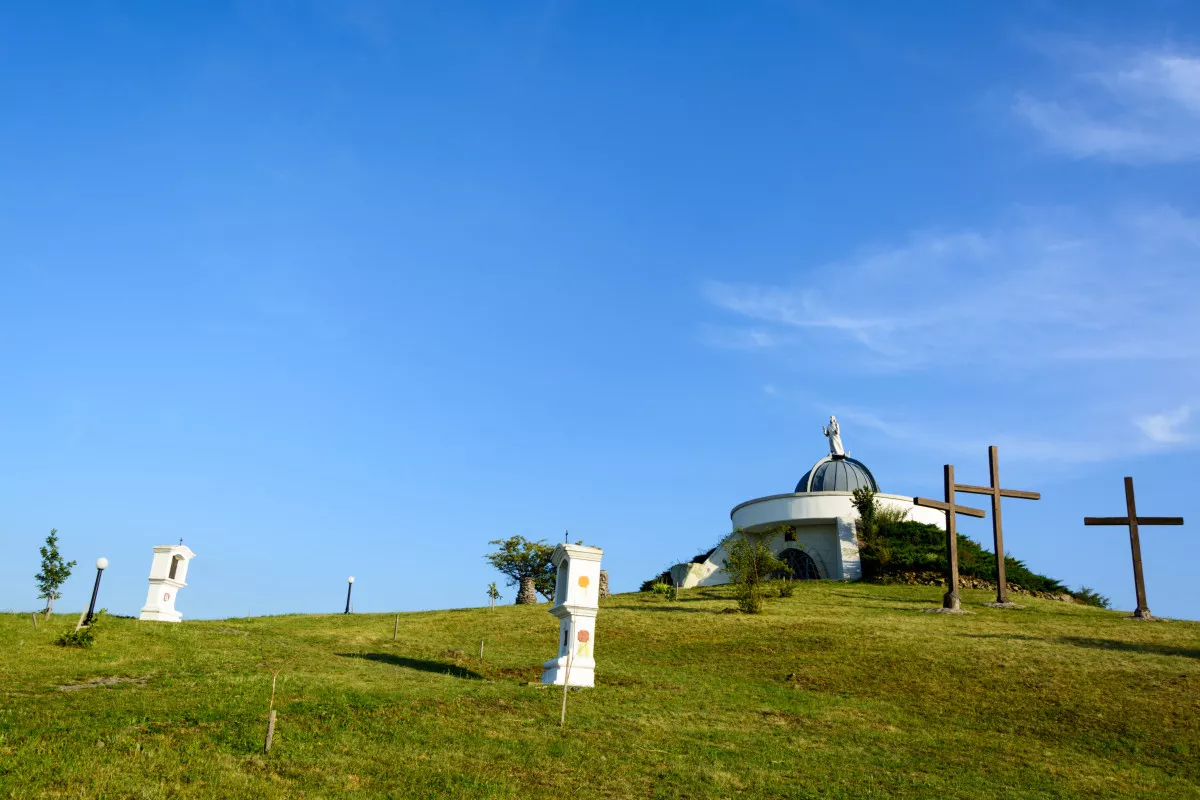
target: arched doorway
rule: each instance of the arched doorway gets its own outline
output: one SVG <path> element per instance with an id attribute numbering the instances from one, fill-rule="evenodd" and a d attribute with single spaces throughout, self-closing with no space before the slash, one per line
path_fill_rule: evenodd
<path id="1" fill-rule="evenodd" d="M 792 578 L 798 580 L 818 580 L 820 576 L 815 562 L 809 554 L 797 548 L 787 548 L 780 553 L 780 558 L 790 570 Z"/>

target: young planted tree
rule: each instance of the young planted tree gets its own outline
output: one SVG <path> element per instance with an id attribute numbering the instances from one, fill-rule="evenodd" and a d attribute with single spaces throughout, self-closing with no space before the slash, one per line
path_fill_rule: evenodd
<path id="1" fill-rule="evenodd" d="M 37 586 L 41 593 L 37 597 L 46 599 L 45 615 L 51 613 L 54 601 L 61 597 L 60 588 L 69 577 L 77 561 L 65 562 L 59 553 L 57 539 L 57 529 L 52 529 L 47 537 L 46 542 L 40 549 L 42 560 L 42 571 L 35 575 Z"/>
<path id="2" fill-rule="evenodd" d="M 538 593 L 549 599 L 554 591 L 555 576 L 551 560 L 554 548 L 541 540 L 531 542 L 518 534 L 505 540 L 493 540 L 488 543 L 500 547 L 485 558 L 499 571 L 508 578 L 508 585 L 520 586 L 515 604 L 536 604 Z"/>
<path id="3" fill-rule="evenodd" d="M 739 608 L 746 613 L 761 613 L 766 585 L 774 575 L 787 569 L 786 565 L 774 554 L 767 543 L 766 537 L 746 534 L 739 530 L 725 543 L 726 557 L 725 570 L 736 588 Z"/>
<path id="4" fill-rule="evenodd" d="M 491 582 L 488 587 L 487 592 L 490 602 L 490 607 L 494 610 L 496 601 L 501 598 L 501 594 L 499 592 L 495 582 Z"/>

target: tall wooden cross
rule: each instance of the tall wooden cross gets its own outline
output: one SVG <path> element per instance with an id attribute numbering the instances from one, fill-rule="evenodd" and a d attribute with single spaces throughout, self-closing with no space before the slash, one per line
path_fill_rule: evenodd
<path id="1" fill-rule="evenodd" d="M 955 504 L 954 465 L 944 465 L 944 486 L 945 502 L 915 496 L 913 501 L 915 505 L 936 508 L 944 511 L 946 518 L 945 528 L 947 537 L 946 551 L 948 564 L 948 572 L 947 577 L 948 589 L 943 599 L 943 608 L 956 611 L 960 609 L 960 596 L 957 591 L 959 578 L 956 521 L 956 513 L 979 518 L 985 517 L 986 513 L 982 510 Z"/>
<path id="2" fill-rule="evenodd" d="M 991 496 L 993 530 L 997 577 L 997 604 L 1009 605 L 1006 580 L 1004 551 L 1002 534 L 1001 497 L 1040 500 L 1040 493 L 1013 490 L 1000 488 L 1000 482 L 998 468 L 998 448 L 990 445 L 988 449 L 990 469 L 990 487 L 986 487 L 963 484 L 956 484 L 954 488 L 961 492 Z"/>
<path id="3" fill-rule="evenodd" d="M 1127 525 L 1129 530 L 1134 574 L 1137 607 L 1134 613 L 1135 618 L 1150 619 L 1151 615 L 1147 605 L 1141 555 L 1139 533 L 1139 525 L 1183 525 L 1183 517 L 1137 517 L 1133 481 L 1132 477 L 1124 477 L 1127 511 L 1127 517 L 1084 517 L 1084 525 Z"/>

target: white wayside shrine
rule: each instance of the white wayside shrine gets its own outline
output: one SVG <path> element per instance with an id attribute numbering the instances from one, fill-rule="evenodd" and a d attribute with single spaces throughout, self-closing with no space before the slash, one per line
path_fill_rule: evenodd
<path id="1" fill-rule="evenodd" d="M 181 544 L 155 546 L 149 579 L 149 589 L 146 603 L 142 609 L 139 619 L 157 621 L 180 622 L 183 615 L 174 608 L 178 590 L 187 585 L 185 580 L 189 562 L 196 555 L 187 547 Z"/>
<path id="2" fill-rule="evenodd" d="M 554 603 L 549 612 L 560 619 L 559 650 L 558 657 L 544 663 L 543 684 L 563 685 L 567 681 L 573 687 L 594 687 L 594 670 L 595 620 L 597 616 L 600 582 L 601 549 L 582 545 L 559 544 L 552 555 L 552 563 L 557 567 Z"/>

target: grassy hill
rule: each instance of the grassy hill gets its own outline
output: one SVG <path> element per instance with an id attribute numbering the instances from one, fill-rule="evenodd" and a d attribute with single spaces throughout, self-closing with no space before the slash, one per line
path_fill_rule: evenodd
<path id="1" fill-rule="evenodd" d="M 28 616 L 0 615 L 0 797 L 502 797 L 525 798 L 659 797 L 1034 798 L 1117 797 L 1200 798 L 1200 623 L 1129 623 L 1120 614 L 1061 602 L 1029 600 L 1023 612 L 982 608 L 990 593 L 965 591 L 963 604 L 977 613 L 957 617 L 919 612 L 940 602 L 939 588 L 806 583 L 790 598 L 773 599 L 762 616 L 720 613 L 734 605 L 725 589 L 684 591 L 678 601 L 623 594 L 603 603 L 597 626 L 597 689 L 570 693 L 566 734 L 558 726 L 561 691 L 526 686 L 555 652 L 557 628 L 545 605 L 403 614 L 392 644 L 393 615 L 292 616 L 167 624 L 105 619 L 93 650 L 62 649 L 51 643 L 75 619 L 58 615 L 36 632 Z M 262 755 L 271 670 L 279 666 L 277 735 L 270 755 Z"/>

